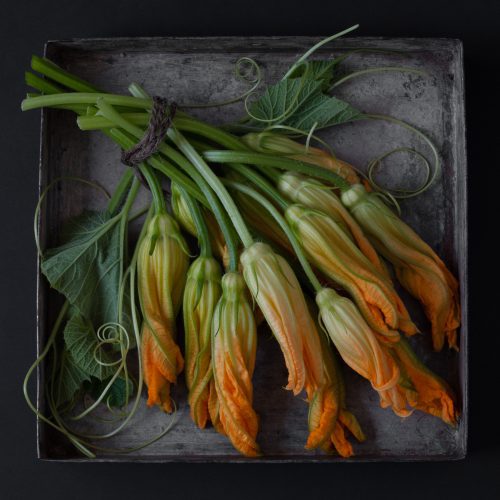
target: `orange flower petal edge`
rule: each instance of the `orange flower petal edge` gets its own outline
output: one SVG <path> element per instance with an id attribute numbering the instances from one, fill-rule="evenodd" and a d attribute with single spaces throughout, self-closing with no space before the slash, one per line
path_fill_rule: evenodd
<path id="1" fill-rule="evenodd" d="M 371 328 L 387 339 L 396 342 L 399 338 L 398 329 L 404 329 L 406 333 L 410 335 L 416 333 L 417 329 L 410 320 L 408 312 L 389 279 L 378 271 L 369 260 L 365 257 L 333 219 L 324 213 L 295 203 L 287 208 L 285 215 L 294 232 L 312 263 L 324 273 L 347 291 L 356 303 Z"/>
<path id="2" fill-rule="evenodd" d="M 456 405 L 456 398 L 453 392 L 446 382 L 425 366 L 418 358 L 407 341 L 403 339 L 400 342 L 392 347 L 401 365 L 411 381 L 415 389 L 415 396 L 414 400 L 411 404 L 417 409 L 438 417 L 450 425 L 455 426 L 458 418 L 458 411 Z"/>
<path id="3" fill-rule="evenodd" d="M 345 407 L 345 387 L 339 365 L 325 339 L 321 337 L 321 343 L 323 362 L 324 378 L 323 385 L 317 388 L 309 399 L 310 403 L 309 418 L 309 435 L 305 448 L 312 449 L 319 447 L 330 454 L 336 450 L 339 455 L 347 458 L 353 455 L 353 449 L 351 443 L 347 440 L 346 430 L 350 431 L 358 441 L 364 441 L 364 435 L 356 419 Z"/>
<path id="4" fill-rule="evenodd" d="M 236 449 L 246 456 L 255 457 L 260 455 L 260 450 L 256 440 L 258 429 L 258 417 L 252 406 L 253 394 L 252 377 L 255 364 L 256 346 L 256 327 L 251 308 L 245 297 L 243 278 L 237 273 L 231 272 L 224 275 L 222 282 L 222 296 L 217 305 L 214 315 L 212 334 L 212 350 L 213 378 L 217 396 L 217 406 L 212 402 L 210 406 L 212 416 L 216 411 L 219 418 L 211 420 L 217 428 L 219 424 Z"/>
<path id="5" fill-rule="evenodd" d="M 411 412 L 408 408 L 408 402 L 398 389 L 401 373 L 398 365 L 392 356 L 388 354 L 379 341 L 376 335 L 363 318 L 352 302 L 346 298 L 340 296 L 330 289 L 324 289 L 317 294 L 316 299 L 323 325 L 344 361 L 354 370 L 369 381 L 380 397 L 380 403 L 382 407 L 391 407 L 394 412 L 401 416 L 408 416 Z"/>
<path id="6" fill-rule="evenodd" d="M 288 383 L 286 388 L 293 391 L 296 396 L 304 389 L 306 372 L 305 364 L 303 339 L 310 327 L 309 316 L 306 303 L 300 286 L 294 272 L 284 258 L 274 252 L 269 245 L 258 242 L 246 249 L 241 256 L 240 261 L 242 265 L 245 281 L 254 299 L 257 303 L 281 348 L 288 371 Z"/>
<path id="7" fill-rule="evenodd" d="M 180 306 L 188 264 L 187 247 L 179 231 L 177 223 L 166 212 L 154 216 L 149 222 L 145 236 L 139 243 L 137 267 L 139 297 L 143 318 L 141 345 L 142 368 L 146 385 L 148 389 L 148 406 L 157 405 L 167 412 L 173 410 L 170 398 L 170 384 L 176 382 L 178 374 L 182 371 L 184 362 L 180 350 L 175 341 L 175 318 Z"/>
<path id="8" fill-rule="evenodd" d="M 434 251 L 407 225 L 395 214 L 375 195 L 367 192 L 359 183 L 341 195 L 342 200 L 365 231 L 378 251 L 394 265 L 398 279 L 409 292 L 422 303 L 427 316 L 431 323 L 434 349 L 440 352 L 446 339 L 451 348 L 458 349 L 457 340 L 457 330 L 460 325 L 460 311 L 458 282 Z"/>
<path id="9" fill-rule="evenodd" d="M 288 172 L 280 176 L 278 183 L 278 187 L 280 191 L 294 202 L 321 211 L 329 216 L 343 229 L 346 234 L 357 246 L 365 256 L 375 267 L 380 272 L 388 277 L 388 271 L 375 250 L 363 232 L 361 228 L 330 187 L 314 179 L 311 179 L 294 172 Z"/>
<path id="10" fill-rule="evenodd" d="M 198 427 L 204 428 L 209 417 L 208 403 L 209 405 L 210 382 L 212 375 L 211 352 L 211 331 L 214 311 L 221 294 L 221 271 L 219 263 L 211 257 L 200 256 L 192 263 L 188 273 L 183 302 L 183 310 L 186 368 L 185 372 L 186 384 L 189 392 L 188 397 L 192 419 Z"/>
<path id="11" fill-rule="evenodd" d="M 293 159 L 322 167 L 331 171 L 342 177 L 352 184 L 360 182 L 358 174 L 352 165 L 333 156 L 329 153 L 319 148 L 304 145 L 274 131 L 272 132 L 249 133 L 242 137 L 242 141 L 248 146 L 255 151 L 265 153 L 276 153 L 287 156 Z"/>

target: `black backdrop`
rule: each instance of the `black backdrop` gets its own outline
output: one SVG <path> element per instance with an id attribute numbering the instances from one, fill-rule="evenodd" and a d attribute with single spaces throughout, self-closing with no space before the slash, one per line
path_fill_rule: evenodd
<path id="1" fill-rule="evenodd" d="M 162 498 L 350 498 L 459 498 L 492 499 L 500 497 L 500 442 L 496 409 L 499 387 L 500 345 L 496 309 L 496 248 L 494 232 L 499 226 L 492 216 L 496 214 L 494 173 L 498 170 L 498 53 L 500 38 L 500 2 L 494 0 L 452 1 L 351 0 L 347 2 L 278 0 L 236 2 L 213 0 L 100 1 L 94 5 L 90 0 L 52 1 L 2 0 L 0 4 L 0 197 L 2 222 L 0 228 L 0 371 L 0 499 L 51 498 L 55 499 Z M 32 216 L 37 197 L 37 173 L 39 120 L 36 114 L 21 114 L 18 104 L 26 91 L 22 75 L 32 53 L 40 53 L 47 38 L 180 35 L 327 35 L 357 22 L 361 24 L 359 35 L 456 37 L 462 39 L 465 47 L 470 198 L 470 247 L 471 425 L 468 457 L 463 462 L 400 464 L 218 465 L 104 464 L 61 464 L 36 461 L 34 418 L 25 405 L 21 392 L 22 377 L 35 355 L 35 252 L 32 235 Z"/>

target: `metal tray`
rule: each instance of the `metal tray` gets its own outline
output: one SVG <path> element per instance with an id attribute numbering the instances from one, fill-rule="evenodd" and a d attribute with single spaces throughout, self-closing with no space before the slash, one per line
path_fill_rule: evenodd
<path id="1" fill-rule="evenodd" d="M 325 56 L 339 55 L 349 49 L 362 47 L 395 50 L 400 53 L 368 53 L 352 55 L 348 61 L 350 68 L 402 65 L 423 68 L 429 76 L 390 72 L 361 76 L 339 87 L 339 95 L 366 112 L 389 114 L 408 121 L 428 133 L 437 145 L 443 159 L 443 172 L 437 183 L 424 195 L 402 202 L 403 217 L 438 253 L 458 276 L 461 284 L 462 322 L 459 354 L 446 350 L 437 355 L 431 351 L 429 328 L 419 305 L 402 293 L 414 319 L 424 333 L 412 341 L 419 354 L 432 369 L 449 381 L 458 394 L 462 415 L 457 428 L 451 428 L 438 419 L 419 412 L 404 420 L 379 407 L 377 395 L 367 382 L 346 367 L 345 372 L 349 408 L 358 418 L 367 436 L 366 443 L 354 445 L 356 455 L 348 461 L 459 459 L 465 457 L 467 438 L 467 214 L 462 45 L 460 41 L 447 39 L 406 39 L 352 38 L 338 41 L 320 53 Z M 143 38 L 93 39 L 47 42 L 45 55 L 72 72 L 108 90 L 125 93 L 128 84 L 133 81 L 143 84 L 148 91 L 174 99 L 180 103 L 204 103 L 237 95 L 247 87 L 233 77 L 235 60 L 244 55 L 259 61 L 267 81 L 276 80 L 294 60 L 319 39 L 290 37 L 223 38 Z M 283 462 L 330 462 L 344 459 L 304 450 L 307 433 L 307 403 L 283 389 L 286 379 L 286 371 L 276 341 L 265 331 L 260 333 L 256 371 L 254 377 L 255 407 L 261 418 L 258 440 L 266 456 L 258 461 Z M 100 134 L 79 132 L 72 113 L 49 109 L 42 113 L 40 190 L 59 175 L 76 175 L 96 180 L 108 187 L 114 186 L 122 169 L 118 148 Z M 128 455 L 102 455 L 98 461 L 218 461 L 239 462 L 248 461 L 236 452 L 228 441 L 211 428 L 201 431 L 190 420 L 182 382 L 174 394 L 180 405 L 177 423 L 167 436 L 147 448 Z M 324 136 L 340 157 L 362 168 L 368 160 L 391 148 L 403 145 L 426 149 L 418 139 L 399 127 L 378 122 L 363 122 L 331 128 Z M 54 244 L 62 223 L 86 207 L 102 207 L 102 199 L 92 190 L 73 183 L 62 183 L 50 195 L 42 213 L 40 231 L 42 245 Z M 147 409 L 144 404 L 130 427 L 105 446 L 131 447 L 157 434 L 171 419 L 157 409 Z M 41 459 L 84 461 L 65 439 L 38 422 L 38 455 Z M 38 280 L 38 348 L 43 347 L 59 301 L 39 273 Z M 419 176 L 417 162 L 406 158 L 393 158 L 387 168 L 386 181 L 400 185 Z M 200 110 L 194 113 L 212 122 L 224 122 L 242 116 L 241 103 L 217 109 Z M 42 387 L 44 366 L 38 372 L 38 406 L 45 410 Z M 101 424 L 89 422 L 85 430 L 97 431 Z"/>

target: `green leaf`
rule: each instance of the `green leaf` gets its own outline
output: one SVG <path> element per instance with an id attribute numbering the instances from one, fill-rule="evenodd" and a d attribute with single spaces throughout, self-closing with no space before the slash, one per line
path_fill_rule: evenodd
<path id="1" fill-rule="evenodd" d="M 117 367 L 103 365 L 96 360 L 98 359 L 103 363 L 110 363 L 111 360 L 108 354 L 101 349 L 97 349 L 98 343 L 98 339 L 94 329 L 90 321 L 86 319 L 80 314 L 74 314 L 68 321 L 64 330 L 64 338 L 66 347 L 74 364 L 86 374 L 95 377 L 101 381 L 111 376 Z"/>
<path id="2" fill-rule="evenodd" d="M 127 402 L 127 385 L 128 385 L 128 400 L 133 396 L 134 386 L 131 380 L 129 378 L 127 384 L 124 377 L 119 376 L 113 383 L 106 395 L 103 402 L 109 402 L 109 405 L 113 407 L 123 407 Z M 110 380 L 110 379 L 102 381 L 95 379 L 94 378 L 87 390 L 94 399 L 98 399 L 99 397 L 105 389 Z"/>
<path id="3" fill-rule="evenodd" d="M 72 220 L 63 234 L 64 245 L 47 251 L 41 266 L 43 272 L 52 286 L 66 297 L 72 305 L 76 307 L 83 316 L 90 318 L 97 325 L 109 322 L 118 322 L 118 297 L 120 270 L 120 236 L 118 219 L 110 219 L 108 212 L 93 212 L 89 211 Z"/>
<path id="4" fill-rule="evenodd" d="M 59 367 L 59 378 L 57 387 L 57 391 L 55 399 L 56 406 L 59 407 L 63 404 L 71 400 L 78 391 L 80 390 L 83 383 L 91 380 L 89 375 L 79 368 L 77 364 L 73 360 L 67 349 L 64 349 L 62 353 L 61 360 Z"/>
<path id="5" fill-rule="evenodd" d="M 308 132 L 313 127 L 316 122 L 316 128 L 319 129 L 338 124 L 356 120 L 360 118 L 361 113 L 346 102 L 339 99 L 322 94 L 318 94 L 313 96 L 286 121 L 286 125 Z"/>
<path id="6" fill-rule="evenodd" d="M 309 77 L 313 80 L 318 80 L 322 82 L 322 90 L 328 90 L 335 76 L 335 70 L 342 59 L 334 59 L 332 60 L 323 60 L 307 61 L 309 63 L 298 66 L 294 72 L 288 78 L 297 78 L 303 76 L 306 71 Z"/>
<path id="7" fill-rule="evenodd" d="M 334 61 L 312 61 L 305 65 L 300 66 L 288 78 L 266 88 L 264 94 L 249 108 L 252 116 L 251 125 L 264 128 L 273 125 L 282 125 L 298 129 L 307 134 L 315 124 L 317 130 L 327 127 L 355 120 L 361 118 L 361 113 L 347 102 L 331 96 L 326 93 L 334 76 L 334 72 L 338 63 Z"/>
<path id="8" fill-rule="evenodd" d="M 283 80 L 276 84 L 269 86 L 261 97 L 257 101 L 253 103 L 250 109 L 252 115 L 259 120 L 265 120 L 268 122 L 274 120 L 278 123 L 282 123 L 283 119 L 279 120 L 286 112 L 293 111 L 299 107 L 313 95 L 319 91 L 321 87 L 321 81 L 307 80 L 305 82 L 299 78 Z"/>

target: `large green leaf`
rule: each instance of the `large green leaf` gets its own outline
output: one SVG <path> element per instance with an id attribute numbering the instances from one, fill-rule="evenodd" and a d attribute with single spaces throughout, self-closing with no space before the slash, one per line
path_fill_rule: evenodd
<path id="1" fill-rule="evenodd" d="M 253 116 L 259 120 L 264 120 L 267 122 L 275 121 L 280 124 L 284 121 L 280 118 L 286 113 L 299 108 L 302 105 L 313 95 L 321 90 L 321 81 L 311 80 L 304 81 L 298 78 L 283 80 L 276 84 L 269 86 L 261 97 L 257 101 L 253 103 L 250 109 Z"/>
<path id="2" fill-rule="evenodd" d="M 355 120 L 360 118 L 361 113 L 346 102 L 320 93 L 313 96 L 304 103 L 286 122 L 287 125 L 304 131 L 308 131 L 316 124 L 317 130 L 326 127 Z"/>
<path id="3" fill-rule="evenodd" d="M 72 220 L 63 234 L 64 245 L 47 251 L 43 260 L 41 268 L 53 288 L 63 294 L 69 301 L 84 316 L 91 319 L 96 326 L 109 322 L 116 322 L 118 318 L 118 297 L 120 270 L 120 238 L 119 225 L 116 220 L 111 220 L 108 212 L 86 212 Z"/>
<path id="4" fill-rule="evenodd" d="M 319 129 L 355 120 L 361 117 L 361 113 L 345 101 L 331 96 L 326 93 L 334 76 L 337 62 L 333 61 L 313 61 L 305 65 L 300 66 L 286 79 L 282 80 L 276 84 L 268 86 L 262 96 L 251 105 L 250 112 L 252 116 L 251 125 L 264 128 L 270 125 L 283 125 L 298 129 L 307 134 L 314 125 Z"/>
<path id="5" fill-rule="evenodd" d="M 80 314 L 77 313 L 69 319 L 64 330 L 64 338 L 66 347 L 74 364 L 85 373 L 98 379 L 103 380 L 111 376 L 114 372 L 116 367 L 105 366 L 105 363 L 110 363 L 111 360 L 108 354 L 98 347 L 98 339 L 94 329 L 90 321 L 86 319 Z"/>

